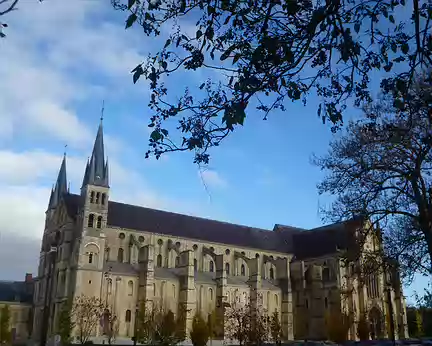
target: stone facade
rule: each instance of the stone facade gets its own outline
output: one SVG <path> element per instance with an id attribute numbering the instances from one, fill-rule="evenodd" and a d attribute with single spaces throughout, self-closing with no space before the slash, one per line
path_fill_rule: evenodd
<path id="1" fill-rule="evenodd" d="M 33 314 L 32 305 L 33 281 L 31 274 L 26 274 L 24 281 L 11 282 L 9 281 L 0 281 L 0 316 L 3 307 L 7 305 L 9 309 L 10 315 L 9 325 L 13 342 L 22 342 L 28 339 L 31 333 L 31 329 L 33 322 L 32 312 Z"/>
<path id="2" fill-rule="evenodd" d="M 303 230 L 276 224 L 273 230 L 263 230 L 145 208 L 110 201 L 110 188 L 108 178 L 108 165 L 104 157 L 102 125 L 100 124 L 91 159 L 87 164 L 80 195 L 72 194 L 66 187 L 66 158 L 63 160 L 55 188 L 52 192 L 46 216 L 46 225 L 40 253 L 38 276 L 35 282 L 33 336 L 36 340 L 41 338 L 43 320 L 47 320 L 47 335 L 55 334 L 61 305 L 69 298 L 82 294 L 97 297 L 107 302 L 120 322 L 119 337 L 129 338 L 134 335 L 134 320 L 139 303 L 156 304 L 177 313 L 181 307 L 187 311 L 184 321 L 186 330 L 190 329 L 192 318 L 197 311 L 204 316 L 215 311 L 220 318 L 225 315 L 225 309 L 235 302 L 250 301 L 252 306 L 260 306 L 271 315 L 275 310 L 280 314 L 284 338 L 288 340 L 309 338 L 326 339 L 325 313 L 330 307 L 353 312 L 356 321 L 362 312 L 370 312 L 370 322 L 384 334 L 388 303 L 386 299 L 383 275 L 378 273 L 366 285 L 361 285 L 345 266 L 338 254 L 343 242 L 340 238 L 341 234 L 356 232 L 362 224 L 356 220 L 312 230 Z M 407 337 L 405 303 L 399 282 L 391 288 L 391 298 L 398 337 Z M 356 339 L 356 324 L 350 329 L 350 338 Z M 367 242 L 365 246 L 376 246 L 375 238 Z M 97 329 L 94 336 L 101 336 L 103 330 Z M 353 288 L 349 294 L 345 293 L 348 286 Z"/>

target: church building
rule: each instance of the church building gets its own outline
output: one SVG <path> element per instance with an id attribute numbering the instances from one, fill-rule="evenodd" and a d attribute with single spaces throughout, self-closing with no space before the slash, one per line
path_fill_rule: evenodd
<path id="1" fill-rule="evenodd" d="M 119 321 L 119 338 L 130 338 L 134 335 L 135 319 L 140 302 L 151 302 L 176 313 L 182 308 L 187 312 L 184 321 L 186 330 L 190 329 L 193 316 L 198 312 L 205 317 L 212 313 L 223 319 L 229 306 L 248 302 L 252 305 L 259 306 L 270 315 L 277 311 L 280 317 L 284 339 L 326 339 L 326 311 L 348 311 L 354 318 L 349 333 L 350 339 L 357 339 L 357 323 L 363 314 L 367 316 L 372 338 L 388 336 L 388 324 L 392 317 L 397 339 L 407 337 L 406 308 L 400 281 L 393 279 L 391 285 L 383 273 L 371 274 L 363 285 L 340 256 L 340 252 L 355 244 L 354 238 L 366 223 L 359 218 L 310 230 L 301 229 L 277 224 L 270 230 L 239 225 L 116 202 L 110 199 L 110 192 L 116 186 L 110 186 L 109 167 L 104 151 L 103 127 L 101 122 L 98 129 L 91 157 L 84 170 L 81 189 L 77 194 L 69 191 L 67 182 L 66 157 L 62 161 L 55 187 L 52 191 L 48 205 L 33 300 L 34 307 L 32 338 L 39 341 L 43 333 L 56 335 L 61 307 L 67 300 L 80 295 L 95 296 L 106 302 Z M 381 246 L 378 235 L 371 235 L 364 246 L 374 248 Z M 102 326 L 94 331 L 94 338 L 103 338 Z"/>

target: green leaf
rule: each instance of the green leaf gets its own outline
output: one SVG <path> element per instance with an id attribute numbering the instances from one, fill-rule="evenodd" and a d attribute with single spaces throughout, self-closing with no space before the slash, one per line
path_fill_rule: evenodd
<path id="1" fill-rule="evenodd" d="M 221 56 L 220 59 L 222 61 L 227 59 L 234 49 L 235 47 L 235 45 L 230 46 Z"/>
<path id="2" fill-rule="evenodd" d="M 157 130 L 153 130 L 150 136 L 150 137 L 153 141 L 157 141 L 161 139 L 162 137 L 161 133 Z"/>
<path id="3" fill-rule="evenodd" d="M 134 4 L 135 4 L 136 0 L 128 0 L 128 9 L 130 10 Z"/>
<path id="4" fill-rule="evenodd" d="M 168 136 L 168 131 L 165 129 L 161 129 L 161 131 L 164 136 Z"/>
<path id="5" fill-rule="evenodd" d="M 395 22 L 394 16 L 392 15 L 390 15 L 389 18 L 390 22 L 394 24 Z"/>
<path id="6" fill-rule="evenodd" d="M 137 19 L 137 15 L 134 13 L 133 13 L 127 18 L 126 23 L 125 29 L 127 29 L 133 25 L 133 24 Z"/>
<path id="7" fill-rule="evenodd" d="M 196 33 L 196 39 L 199 39 L 203 34 L 201 30 L 198 30 Z"/>
<path id="8" fill-rule="evenodd" d="M 401 47 L 401 51 L 405 54 L 407 54 L 409 51 L 409 47 L 408 42 L 407 44 L 406 42 L 402 44 Z"/>
<path id="9" fill-rule="evenodd" d="M 167 39 L 166 44 L 165 42 L 164 49 L 166 49 L 171 43 L 171 39 Z"/>
<path id="10" fill-rule="evenodd" d="M 360 23 L 356 23 L 354 26 L 354 29 L 357 34 L 360 30 L 361 26 L 361 24 Z"/>
<path id="11" fill-rule="evenodd" d="M 133 83 L 136 84 L 136 83 L 139 79 L 142 74 L 144 73 L 143 69 L 141 65 L 139 65 L 133 70 L 131 71 L 135 74 L 133 74 Z"/>

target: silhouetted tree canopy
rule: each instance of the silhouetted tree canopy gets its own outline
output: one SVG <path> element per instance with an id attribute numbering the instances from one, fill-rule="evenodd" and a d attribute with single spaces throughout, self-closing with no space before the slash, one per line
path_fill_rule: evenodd
<path id="1" fill-rule="evenodd" d="M 323 121 L 330 120 L 333 130 L 340 128 L 347 105 L 353 101 L 357 106 L 370 101 L 370 81 L 377 71 L 387 74 L 381 85 L 386 91 L 397 90 L 405 94 L 416 69 L 431 65 L 432 36 L 430 30 L 430 20 L 432 16 L 432 3 L 426 1 L 386 0 L 188 0 L 112 0 L 114 7 L 127 12 L 126 29 L 138 24 L 146 35 L 159 35 L 163 33 L 169 36 L 163 48 L 132 70 L 134 84 L 142 76 L 150 81 L 151 97 L 149 105 L 153 112 L 149 126 L 153 128 L 150 138 L 150 151 L 146 154 L 158 157 L 165 152 L 195 150 L 195 162 L 207 163 L 209 159 L 208 149 L 218 145 L 239 125 L 243 125 L 247 114 L 258 113 L 265 119 L 275 110 L 285 110 L 291 101 L 306 102 L 308 96 L 318 96 L 322 101 L 318 108 L 318 115 Z M 179 94 L 164 83 L 174 74 L 197 70 L 209 72 L 194 86 L 188 78 L 184 78 L 185 93 Z M 166 124 L 172 119 L 179 124 L 173 130 Z M 191 32 L 183 27 L 193 28 Z"/>
<path id="2" fill-rule="evenodd" d="M 328 173 L 324 180 L 318 186 L 320 193 L 326 193 L 337 197 L 330 209 L 326 211 L 326 218 L 334 221 L 348 219 L 356 215 L 362 215 L 372 221 L 371 230 L 380 224 L 386 255 L 400 263 L 403 274 L 410 277 L 416 272 L 430 275 L 432 271 L 432 152 L 432 114 L 431 79 L 426 75 L 420 77 L 413 85 L 409 93 L 409 100 L 400 107 L 395 107 L 393 98 L 387 95 L 363 108 L 367 117 L 347 125 L 345 133 L 331 143 L 328 154 L 323 157 L 315 157 L 313 162 Z"/>

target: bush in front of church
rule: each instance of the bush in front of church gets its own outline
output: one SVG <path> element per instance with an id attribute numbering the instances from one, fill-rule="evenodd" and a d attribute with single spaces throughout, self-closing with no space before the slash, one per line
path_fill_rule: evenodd
<path id="1" fill-rule="evenodd" d="M 192 328 L 190 332 L 190 336 L 192 344 L 195 346 L 205 346 L 207 343 L 209 339 L 210 335 L 209 329 L 206 323 L 200 314 L 196 314 L 194 318 L 192 324 Z"/>

